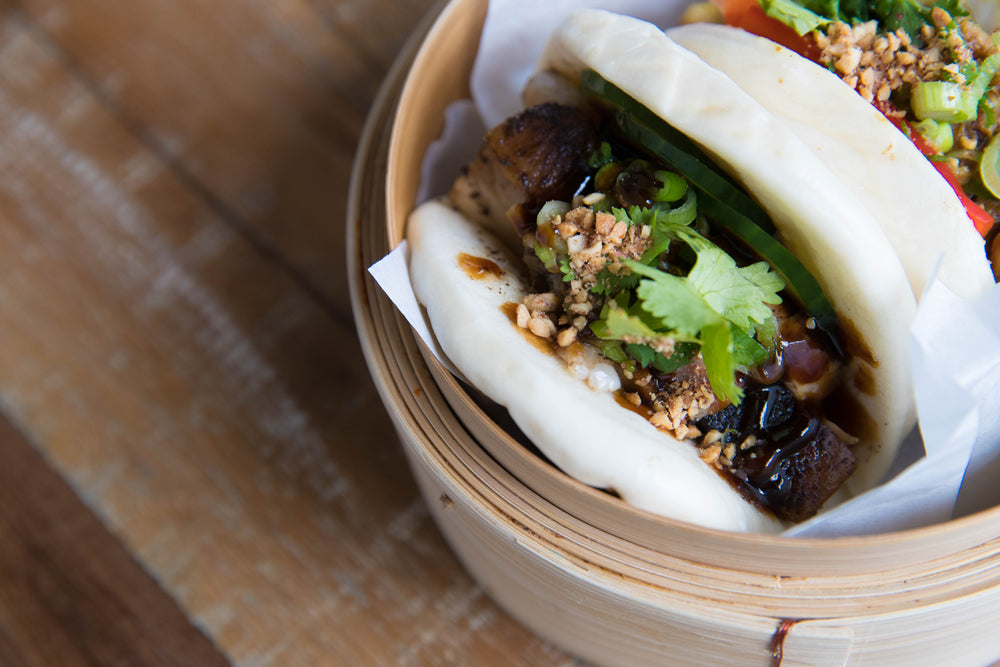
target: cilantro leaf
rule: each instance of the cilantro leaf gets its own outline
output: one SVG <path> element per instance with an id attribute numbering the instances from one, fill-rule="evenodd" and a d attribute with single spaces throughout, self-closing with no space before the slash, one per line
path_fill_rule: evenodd
<path id="1" fill-rule="evenodd" d="M 720 316 L 694 287 L 688 279 L 675 276 L 647 267 L 636 262 L 629 262 L 630 269 L 648 279 L 641 281 L 636 291 L 644 310 L 659 319 L 663 327 L 696 337 L 703 327 L 721 320 Z"/>
<path id="2" fill-rule="evenodd" d="M 642 308 L 662 321 L 665 326 L 698 338 L 710 385 L 719 398 L 737 403 L 742 399 L 742 392 L 735 382 L 735 372 L 746 356 L 738 360 L 733 343 L 733 326 L 710 306 L 706 300 L 694 290 L 690 281 L 633 263 L 632 269 L 648 278 L 641 282 L 637 291 Z"/>
<path id="3" fill-rule="evenodd" d="M 766 361 L 770 355 L 769 350 L 755 339 L 751 337 L 734 325 L 730 329 L 732 329 L 733 357 L 738 368 L 746 370 L 762 363 Z"/>
<path id="4" fill-rule="evenodd" d="M 629 360 L 629 356 L 625 351 L 620 341 L 598 339 L 595 343 L 605 357 L 616 363 L 625 363 Z"/>
<path id="5" fill-rule="evenodd" d="M 698 340 L 694 335 L 660 326 L 660 322 L 643 310 L 641 302 L 637 302 L 631 309 L 624 309 L 620 299 L 616 301 L 612 300 L 605 304 L 598 319 L 590 323 L 590 329 L 599 339 L 653 344 L 665 338 L 672 341 L 697 342 Z"/>
<path id="6" fill-rule="evenodd" d="M 687 279 L 695 289 L 715 311 L 745 331 L 753 333 L 757 326 L 768 322 L 775 316 L 768 305 L 782 303 L 778 293 L 784 286 L 784 282 L 778 275 L 771 271 L 766 263 L 761 262 L 742 268 L 738 267 L 733 259 L 718 247 L 712 246 L 697 251 L 698 259 Z"/>
<path id="7" fill-rule="evenodd" d="M 625 221 L 628 225 L 639 224 L 643 223 L 635 221 L 629 216 L 629 213 L 625 209 L 618 207 L 613 207 L 611 211 L 615 218 L 616 222 L 620 222 Z"/>
<path id="8" fill-rule="evenodd" d="M 883 31 L 894 32 L 901 28 L 918 44 L 923 44 L 920 35 L 921 28 L 925 25 L 934 25 L 931 16 L 931 12 L 934 7 L 944 8 L 954 19 L 969 15 L 967 11 L 963 8 L 959 0 L 943 0 L 925 5 L 918 0 L 870 0 L 869 6 L 873 18 L 878 18 Z"/>
<path id="9" fill-rule="evenodd" d="M 816 12 L 793 0 L 761 0 L 761 5 L 766 15 L 779 21 L 792 28 L 801 36 L 813 31 L 817 28 L 825 26 L 832 22 L 824 14 Z"/>
<path id="10" fill-rule="evenodd" d="M 687 342 L 680 342 L 675 345 L 674 352 L 669 357 L 657 352 L 655 353 L 652 364 L 655 369 L 663 373 L 669 373 L 674 371 L 691 362 L 694 357 L 698 352 L 699 346 L 695 344 Z M 631 352 L 633 345 L 630 344 L 625 347 Z"/>
<path id="11" fill-rule="evenodd" d="M 605 305 L 599 318 L 590 324 L 591 331 L 599 338 L 607 340 L 650 340 L 661 336 L 656 331 L 640 318 L 628 312 L 613 301 Z"/>
<path id="12" fill-rule="evenodd" d="M 629 269 L 643 278 L 636 290 L 637 302 L 632 310 L 640 309 L 653 317 L 652 321 L 626 314 L 646 329 L 672 331 L 674 336 L 692 337 L 699 341 L 710 384 L 718 397 L 736 403 L 742 399 L 742 392 L 735 381 L 735 371 L 759 364 L 767 358 L 770 349 L 753 338 L 759 333 L 767 345 L 771 345 L 776 329 L 776 319 L 768 305 L 782 302 L 778 292 L 784 288 L 784 281 L 763 262 L 740 268 L 729 255 L 693 230 L 685 228 L 675 233 L 697 253 L 695 265 L 686 277 L 678 277 L 634 261 L 625 262 Z"/>
<path id="13" fill-rule="evenodd" d="M 643 368 L 651 366 L 661 373 L 670 373 L 691 362 L 698 351 L 699 345 L 691 343 L 678 343 L 670 357 L 658 352 L 648 345 L 637 343 L 628 343 L 623 348 L 631 358 Z"/>
<path id="14" fill-rule="evenodd" d="M 563 275 L 563 282 L 570 282 L 577 279 L 577 277 L 570 264 L 570 260 L 567 258 L 559 261 L 558 265 L 560 271 Z"/>
<path id="15" fill-rule="evenodd" d="M 591 287 L 590 291 L 597 295 L 606 295 L 611 296 L 634 289 L 638 285 L 639 277 L 631 273 L 623 272 L 616 274 L 606 268 L 599 271 L 595 277 L 595 284 Z"/>
<path id="16" fill-rule="evenodd" d="M 954 18 L 967 16 L 968 12 L 961 5 L 960 0 L 940 0 L 925 4 L 919 0 L 758 0 L 766 14 L 792 28 L 801 36 L 833 21 L 841 21 L 851 24 L 863 23 L 871 19 L 878 19 L 880 33 L 893 32 L 902 28 L 918 46 L 923 44 L 920 32 L 923 25 L 932 25 L 931 12 L 934 7 L 942 7 Z"/>
<path id="17" fill-rule="evenodd" d="M 635 360 L 643 368 L 650 366 L 655 360 L 658 353 L 649 346 L 644 344 L 631 343 L 625 345 L 625 350 L 631 358 Z"/>
<path id="18" fill-rule="evenodd" d="M 737 368 L 736 360 L 733 353 L 732 329 L 727 322 L 721 320 L 704 327 L 701 334 L 702 342 L 701 351 L 709 382 L 717 396 L 734 404 L 738 404 L 742 400 L 743 393 L 734 379 Z"/>
<path id="19" fill-rule="evenodd" d="M 623 353 L 643 367 L 652 366 L 661 372 L 666 373 L 672 372 L 691 361 L 698 350 L 697 339 L 685 337 L 674 332 L 663 332 L 654 330 L 644 319 L 642 313 L 631 313 L 622 308 L 617 302 L 613 301 L 606 304 L 599 319 L 590 324 L 591 331 L 603 342 L 602 348 L 607 356 L 615 361 L 622 362 Z M 667 356 L 654 348 L 657 344 L 666 340 L 673 349 L 673 353 Z M 609 341 L 625 341 L 624 347 L 615 347 Z"/>

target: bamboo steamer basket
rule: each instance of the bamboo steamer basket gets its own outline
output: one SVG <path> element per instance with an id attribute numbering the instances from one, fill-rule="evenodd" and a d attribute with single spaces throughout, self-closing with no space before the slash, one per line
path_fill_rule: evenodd
<path id="1" fill-rule="evenodd" d="M 985 665 L 1000 658 L 1000 508 L 926 528 L 867 537 L 812 539 L 737 534 L 707 529 L 643 512 L 612 496 L 574 481 L 513 438 L 502 426 L 505 418 L 452 376 L 425 348 L 365 270 L 401 241 L 407 215 L 414 205 L 423 154 L 442 129 L 444 108 L 452 101 L 468 96 L 468 79 L 487 5 L 486 0 L 452 0 L 420 25 L 386 80 L 368 120 L 357 155 L 348 206 L 348 267 L 356 325 L 370 371 L 400 438 L 415 477 L 439 527 L 466 568 L 501 606 L 538 634 L 582 658 L 602 665 Z"/>

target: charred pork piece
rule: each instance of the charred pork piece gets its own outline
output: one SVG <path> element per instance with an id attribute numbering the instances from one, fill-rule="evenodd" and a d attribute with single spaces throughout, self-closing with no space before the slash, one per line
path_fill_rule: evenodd
<path id="1" fill-rule="evenodd" d="M 531 107 L 503 122 L 488 133 L 478 154 L 453 185 L 450 195 L 453 204 L 470 219 L 489 228 L 513 248 L 520 248 L 522 234 L 534 227 L 535 217 L 543 205 L 550 200 L 570 200 L 588 173 L 587 161 L 600 144 L 592 121 L 582 110 L 553 103 L 546 103 Z"/>
<path id="2" fill-rule="evenodd" d="M 723 470 L 731 474 L 752 499 L 769 508 L 782 520 L 797 522 L 812 517 L 854 471 L 855 459 L 850 449 L 828 426 L 811 414 L 789 389 L 779 384 L 769 386 L 753 384 L 747 388 L 743 402 L 739 406 L 731 405 L 696 422 L 706 439 L 718 442 L 722 451 L 717 462 Z"/>

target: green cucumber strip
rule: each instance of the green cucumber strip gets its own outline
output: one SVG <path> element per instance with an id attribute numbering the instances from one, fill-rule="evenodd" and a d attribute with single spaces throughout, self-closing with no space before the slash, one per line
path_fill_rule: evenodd
<path id="1" fill-rule="evenodd" d="M 582 75 L 581 86 L 584 91 L 608 101 L 621 112 L 632 116 L 653 131 L 644 134 L 642 141 L 626 132 L 626 137 L 644 147 L 682 173 L 696 187 L 708 197 L 715 199 L 748 217 L 770 234 L 774 232 L 774 226 L 766 212 L 751 198 L 724 172 L 688 138 L 615 85 L 606 80 L 593 70 L 585 70 Z M 651 139 L 653 144 L 645 143 Z"/>

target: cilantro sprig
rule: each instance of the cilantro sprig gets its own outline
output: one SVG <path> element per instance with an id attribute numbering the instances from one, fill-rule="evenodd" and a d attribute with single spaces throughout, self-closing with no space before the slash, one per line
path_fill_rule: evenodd
<path id="1" fill-rule="evenodd" d="M 561 239 L 557 230 L 559 218 L 568 212 L 569 204 L 549 201 L 538 214 L 534 253 L 554 279 L 564 283 L 578 280 L 574 265 L 585 271 L 573 290 L 586 289 L 597 299 L 601 314 L 587 325 L 605 356 L 627 368 L 650 367 L 667 374 L 692 361 L 700 352 L 712 390 L 722 400 L 739 404 L 743 394 L 736 381 L 736 373 L 764 362 L 770 355 L 777 341 L 777 322 L 770 306 L 782 302 L 778 293 L 786 287 L 784 278 L 765 261 L 740 268 L 732 257 L 700 232 L 709 229 L 698 202 L 702 193 L 683 176 L 643 160 L 616 160 L 606 142 L 592 157 L 590 167 L 599 170 L 594 182 L 595 191 L 605 195 L 588 204 L 593 210 L 608 213 L 631 230 L 639 229 L 648 242 L 638 260 L 619 256 L 595 274 L 586 274 L 586 262 L 576 266 L 566 239 Z M 635 183 L 646 189 L 636 192 Z M 646 204 L 629 203 L 638 199 Z"/>
<path id="2" fill-rule="evenodd" d="M 696 256 L 694 265 L 686 276 L 673 275 L 639 261 L 627 260 L 623 263 L 630 273 L 641 278 L 633 292 L 622 292 L 605 304 L 599 319 L 591 324 L 591 331 L 601 339 L 623 341 L 634 359 L 640 349 L 646 356 L 660 349 L 675 350 L 680 343 L 696 345 L 700 349 L 710 384 L 718 398 L 739 404 L 743 394 L 736 382 L 735 371 L 754 366 L 766 360 L 774 346 L 777 327 L 775 316 L 769 306 L 781 303 L 780 291 L 785 288 L 784 281 L 762 261 L 742 268 L 724 251 L 693 229 L 681 224 L 666 224 L 661 222 L 657 231 L 662 235 L 687 244 Z M 663 355 L 661 364 L 674 358 Z M 647 366 L 654 359 L 645 359 Z"/>
<path id="3" fill-rule="evenodd" d="M 919 0 L 759 0 L 766 14 L 796 30 L 800 36 L 838 20 L 852 25 L 875 19 L 879 23 L 879 32 L 893 32 L 902 28 L 916 44 L 922 45 L 921 29 L 925 25 L 932 25 L 931 12 L 934 7 L 940 7 L 956 18 L 969 15 L 958 0 L 939 0 L 933 3 L 924 3 Z"/>

